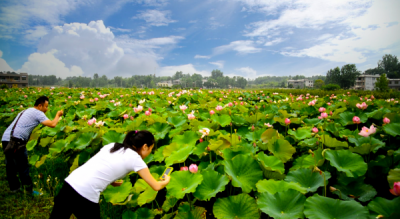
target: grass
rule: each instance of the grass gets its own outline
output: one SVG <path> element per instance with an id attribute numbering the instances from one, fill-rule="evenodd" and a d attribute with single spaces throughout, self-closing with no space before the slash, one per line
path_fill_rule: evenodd
<path id="1" fill-rule="evenodd" d="M 45 193 L 42 196 L 34 197 L 23 192 L 13 193 L 10 192 L 8 184 L 6 177 L 5 157 L 3 152 L 0 152 L 0 214 L 0 218 L 10 219 L 19 218 L 49 218 L 53 205 L 54 198 Z"/>

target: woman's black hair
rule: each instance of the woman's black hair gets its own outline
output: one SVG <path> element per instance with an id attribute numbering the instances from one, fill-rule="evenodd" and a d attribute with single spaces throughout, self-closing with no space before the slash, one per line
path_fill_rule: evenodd
<path id="1" fill-rule="evenodd" d="M 149 147 L 155 143 L 155 140 L 153 135 L 151 132 L 144 130 L 140 131 L 132 131 L 128 132 L 122 144 L 120 143 L 115 143 L 113 147 L 111 148 L 110 153 L 112 153 L 121 149 L 122 148 L 126 149 L 129 148 L 137 152 L 141 151 L 140 150 L 143 146 L 145 143 Z"/>

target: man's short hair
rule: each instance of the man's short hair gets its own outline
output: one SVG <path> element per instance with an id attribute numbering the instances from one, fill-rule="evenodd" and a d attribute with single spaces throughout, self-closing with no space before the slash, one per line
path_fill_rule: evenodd
<path id="1" fill-rule="evenodd" d="M 41 104 L 44 105 L 46 101 L 50 102 L 49 101 L 48 97 L 44 96 L 39 97 L 35 102 L 35 105 L 33 106 L 37 106 Z"/>

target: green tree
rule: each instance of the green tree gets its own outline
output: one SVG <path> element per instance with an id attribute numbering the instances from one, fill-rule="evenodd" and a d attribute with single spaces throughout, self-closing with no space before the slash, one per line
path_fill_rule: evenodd
<path id="1" fill-rule="evenodd" d="M 378 63 L 378 67 L 382 72 L 386 73 L 388 78 L 399 78 L 399 74 L 398 76 L 399 70 L 399 63 L 400 65 L 398 58 L 394 55 L 389 54 L 385 54 L 382 58 L 382 60 L 379 60 Z"/>
<path id="2" fill-rule="evenodd" d="M 221 70 L 215 69 L 217 70 L 213 70 L 211 73 L 211 78 L 215 79 L 215 80 L 219 78 L 223 77 L 223 72 L 219 71 Z"/>
<path id="3" fill-rule="evenodd" d="M 376 90 L 381 91 L 388 91 L 389 89 L 388 82 L 389 84 L 389 82 L 385 74 L 382 74 L 377 80 L 375 84 L 375 86 Z"/>
<path id="4" fill-rule="evenodd" d="M 325 83 L 328 84 L 332 83 L 333 85 L 333 83 L 338 84 L 340 80 L 340 69 L 341 68 L 337 67 L 333 69 L 331 69 L 327 72 L 326 77 Z"/>
<path id="5" fill-rule="evenodd" d="M 338 84 L 339 84 L 341 88 L 347 89 L 353 86 L 354 86 L 356 78 L 361 74 L 360 71 L 358 71 L 355 64 L 345 64 L 341 69 L 340 80 Z"/>
<path id="6" fill-rule="evenodd" d="M 320 79 L 318 79 L 314 81 L 314 87 L 318 89 L 319 89 L 323 86 L 325 85 L 324 81 Z"/>

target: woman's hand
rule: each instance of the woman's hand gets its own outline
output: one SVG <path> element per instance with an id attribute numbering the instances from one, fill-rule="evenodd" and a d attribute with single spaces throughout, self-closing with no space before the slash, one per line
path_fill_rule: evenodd
<path id="1" fill-rule="evenodd" d="M 123 180 L 117 180 L 114 182 L 110 184 L 114 187 L 116 187 L 121 186 L 123 182 Z"/>
<path id="2" fill-rule="evenodd" d="M 168 175 L 164 174 L 164 178 L 160 177 L 160 180 L 165 182 L 167 185 L 170 181 L 170 178 L 172 178 Z"/>

